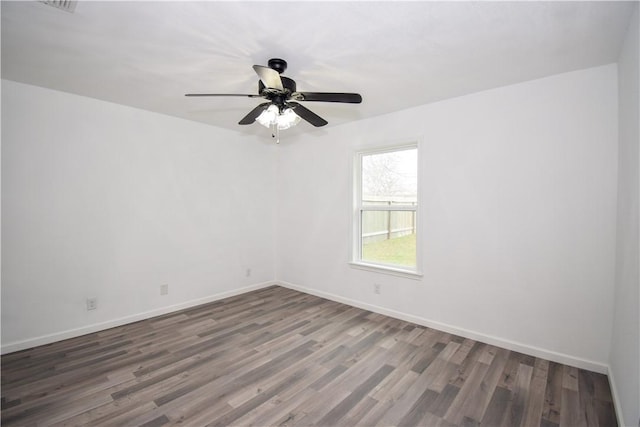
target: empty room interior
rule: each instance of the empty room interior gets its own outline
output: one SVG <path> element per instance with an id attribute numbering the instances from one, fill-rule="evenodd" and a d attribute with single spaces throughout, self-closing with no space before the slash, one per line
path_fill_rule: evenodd
<path id="1" fill-rule="evenodd" d="M 503 2 L 210 2 L 45 0 L 1 2 L 1 425 L 158 426 L 640 426 L 639 75 L 639 5 L 637 1 Z"/>

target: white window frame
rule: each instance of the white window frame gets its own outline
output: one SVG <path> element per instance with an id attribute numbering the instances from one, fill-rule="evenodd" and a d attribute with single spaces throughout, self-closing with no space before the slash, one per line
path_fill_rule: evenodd
<path id="1" fill-rule="evenodd" d="M 350 265 L 355 268 L 415 279 L 419 279 L 423 276 L 421 265 L 421 243 L 420 196 L 421 187 L 420 146 L 419 139 L 411 142 L 372 148 L 365 148 L 355 151 L 353 158 L 353 201 L 352 216 L 353 220 L 352 245 L 352 258 Z M 363 206 L 362 201 L 362 160 L 364 156 L 400 151 L 417 148 L 418 165 L 417 172 L 417 202 L 415 206 Z M 416 264 L 415 268 L 362 260 L 362 215 L 364 211 L 415 211 L 416 245 Z"/>

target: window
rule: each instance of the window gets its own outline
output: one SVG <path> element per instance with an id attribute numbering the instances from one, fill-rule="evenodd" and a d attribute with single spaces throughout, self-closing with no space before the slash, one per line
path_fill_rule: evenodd
<path id="1" fill-rule="evenodd" d="M 418 150 L 417 143 L 383 150 L 359 152 L 356 156 L 355 165 L 354 252 L 353 256 L 355 265 L 377 268 L 403 273 L 419 273 L 418 254 Z"/>

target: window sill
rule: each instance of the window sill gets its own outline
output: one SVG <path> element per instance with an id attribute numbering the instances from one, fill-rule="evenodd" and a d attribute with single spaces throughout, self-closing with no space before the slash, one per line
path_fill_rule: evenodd
<path id="1" fill-rule="evenodd" d="M 422 272 L 411 271 L 393 267 L 352 261 L 353 262 L 349 262 L 350 266 L 353 268 L 374 272 L 402 277 L 411 279 L 416 280 L 420 280 L 423 276 Z"/>

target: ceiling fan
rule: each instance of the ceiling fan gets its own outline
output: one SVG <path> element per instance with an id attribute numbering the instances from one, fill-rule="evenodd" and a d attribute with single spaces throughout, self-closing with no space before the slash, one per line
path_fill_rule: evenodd
<path id="1" fill-rule="evenodd" d="M 273 128 L 276 132 L 293 126 L 303 119 L 316 127 L 325 126 L 328 122 L 302 105 L 298 101 L 330 102 L 345 103 L 362 103 L 362 95 L 355 93 L 309 92 L 297 92 L 296 87 L 296 82 L 292 79 L 280 75 L 287 69 L 287 61 L 277 58 L 273 58 L 268 61 L 268 67 L 254 64 L 253 68 L 259 78 L 258 87 L 258 94 L 223 94 L 201 93 L 189 93 L 184 96 L 193 97 L 212 97 L 235 96 L 254 98 L 262 98 L 268 101 L 260 104 L 239 121 L 239 125 L 249 125 L 256 121 L 267 127 Z"/>

